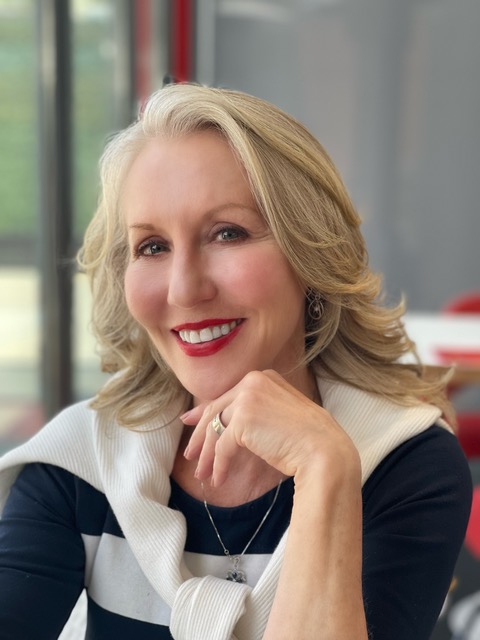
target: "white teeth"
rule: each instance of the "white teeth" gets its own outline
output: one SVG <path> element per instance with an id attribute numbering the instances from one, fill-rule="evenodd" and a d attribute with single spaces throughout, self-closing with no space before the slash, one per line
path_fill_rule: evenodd
<path id="1" fill-rule="evenodd" d="M 213 340 L 213 334 L 211 329 L 209 328 L 205 328 L 200 331 L 200 338 L 201 342 L 207 342 Z"/>
<path id="2" fill-rule="evenodd" d="M 181 340 L 187 343 L 193 344 L 197 344 L 211 341 L 222 336 L 228 335 L 239 323 L 239 321 L 233 321 L 229 323 L 221 325 L 216 325 L 204 328 L 199 331 L 191 330 L 181 330 L 179 333 Z"/>

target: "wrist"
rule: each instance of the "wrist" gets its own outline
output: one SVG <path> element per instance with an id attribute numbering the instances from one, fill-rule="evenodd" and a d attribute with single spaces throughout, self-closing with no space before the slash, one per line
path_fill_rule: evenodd
<path id="1" fill-rule="evenodd" d="M 313 456 L 298 468 L 294 478 L 295 486 L 295 496 L 298 498 L 305 495 L 312 499 L 314 495 L 325 498 L 329 495 L 335 496 L 344 491 L 356 493 L 361 491 L 362 474 L 360 457 L 353 445 L 348 452 L 344 451 L 330 456 L 321 455 Z"/>

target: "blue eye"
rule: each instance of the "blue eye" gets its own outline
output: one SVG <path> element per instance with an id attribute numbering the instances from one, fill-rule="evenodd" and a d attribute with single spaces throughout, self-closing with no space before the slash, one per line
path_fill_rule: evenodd
<path id="1" fill-rule="evenodd" d="M 152 256 L 157 255 L 166 251 L 166 246 L 160 242 L 152 240 L 148 240 L 140 245 L 137 250 L 136 254 L 139 256 Z"/>
<path id="2" fill-rule="evenodd" d="M 225 227 L 220 230 L 216 235 L 220 240 L 228 242 L 238 240 L 247 237 L 247 233 L 244 230 L 237 227 Z"/>

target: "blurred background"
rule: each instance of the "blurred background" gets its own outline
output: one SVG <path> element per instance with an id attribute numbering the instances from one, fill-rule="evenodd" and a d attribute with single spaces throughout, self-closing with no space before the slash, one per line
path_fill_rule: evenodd
<path id="1" fill-rule="evenodd" d="M 97 197 L 97 162 L 108 136 L 134 119 L 145 96 L 162 85 L 165 76 L 240 89 L 273 101 L 305 123 L 326 147 L 339 168 L 361 214 L 373 267 L 383 272 L 389 299 L 395 300 L 404 292 L 410 310 L 437 312 L 454 294 L 479 287 L 480 191 L 480 2 L 476 0 L 197 0 L 0 0 L 0 451 L 25 439 L 65 404 L 92 395 L 103 380 L 88 327 L 90 302 L 84 277 L 75 272 L 74 257 Z"/>

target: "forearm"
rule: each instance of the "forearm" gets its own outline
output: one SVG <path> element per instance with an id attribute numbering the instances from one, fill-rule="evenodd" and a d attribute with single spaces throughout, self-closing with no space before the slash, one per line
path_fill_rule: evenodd
<path id="1" fill-rule="evenodd" d="M 320 637 L 324 640 L 362 640 L 367 638 L 367 634 L 362 595 L 362 521 L 360 469 L 352 468 L 346 473 L 334 470 L 328 473 L 310 470 L 295 477 L 295 498 L 282 569 L 274 602 L 265 634 L 265 640 L 281 639 L 312 640 Z"/>

